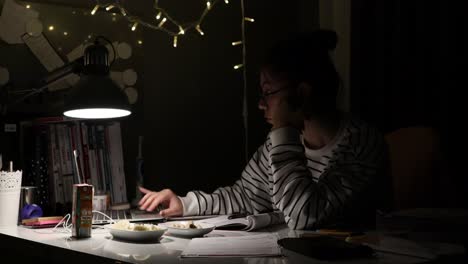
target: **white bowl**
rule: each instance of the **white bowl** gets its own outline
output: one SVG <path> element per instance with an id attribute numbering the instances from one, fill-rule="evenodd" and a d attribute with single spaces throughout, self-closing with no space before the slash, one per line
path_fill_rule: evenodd
<path id="1" fill-rule="evenodd" d="M 168 228 L 168 233 L 167 231 L 166 235 L 171 235 L 189 238 L 197 237 L 201 237 L 206 234 L 209 233 L 215 229 L 215 226 L 211 224 L 194 222 L 196 225 L 202 227 L 200 228 L 185 228 L 177 227 L 177 225 L 184 224 L 182 225 L 187 225 L 187 221 L 170 221 L 172 222 L 167 222 L 159 224 L 159 226 L 163 226 Z"/>
<path id="2" fill-rule="evenodd" d="M 161 237 L 168 229 L 165 227 L 158 225 L 159 230 L 143 231 L 138 231 L 128 230 L 115 228 L 114 229 L 113 224 L 109 224 L 104 226 L 104 227 L 108 229 L 111 235 L 116 239 L 122 240 L 137 241 L 143 242 L 144 241 L 158 241 Z"/>

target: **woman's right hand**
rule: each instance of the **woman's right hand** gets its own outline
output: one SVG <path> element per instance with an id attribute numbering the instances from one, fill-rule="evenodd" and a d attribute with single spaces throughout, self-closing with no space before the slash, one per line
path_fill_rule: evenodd
<path id="1" fill-rule="evenodd" d="M 183 206 L 180 200 L 174 192 L 169 189 L 165 189 L 158 192 L 155 192 L 139 186 L 140 191 L 144 194 L 143 198 L 139 201 L 139 205 L 141 210 L 152 211 L 160 205 L 166 208 L 160 211 L 160 215 L 164 217 L 175 216 L 183 216 Z"/>

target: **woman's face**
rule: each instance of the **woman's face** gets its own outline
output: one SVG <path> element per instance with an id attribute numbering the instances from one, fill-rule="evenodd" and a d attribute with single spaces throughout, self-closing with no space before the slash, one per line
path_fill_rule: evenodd
<path id="1" fill-rule="evenodd" d="M 262 70 L 260 74 L 260 84 L 261 88 L 260 93 L 260 98 L 258 104 L 259 109 L 264 111 L 264 117 L 268 123 L 272 124 L 272 114 L 281 101 L 286 99 L 287 95 L 287 81 L 278 79 L 273 77 L 271 73 L 267 70 Z"/>

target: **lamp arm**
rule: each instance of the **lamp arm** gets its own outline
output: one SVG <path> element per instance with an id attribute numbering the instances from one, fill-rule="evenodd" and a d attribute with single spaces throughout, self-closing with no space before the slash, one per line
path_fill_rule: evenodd
<path id="1" fill-rule="evenodd" d="M 72 73 L 81 73 L 83 69 L 83 57 L 81 57 L 60 67 L 56 69 L 51 72 L 39 82 L 38 88 L 34 88 L 31 92 L 21 97 L 13 102 L 8 104 L 8 106 L 17 104 L 34 95 L 42 92 L 52 83 Z"/>

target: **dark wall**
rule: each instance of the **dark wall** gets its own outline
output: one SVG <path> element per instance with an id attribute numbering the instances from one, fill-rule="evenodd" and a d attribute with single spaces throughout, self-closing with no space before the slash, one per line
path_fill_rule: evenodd
<path id="1" fill-rule="evenodd" d="M 464 198 L 468 185 L 466 171 L 463 167 L 463 153 L 467 143 L 459 138 L 466 132 L 461 124 L 466 119 L 455 108 L 459 103 L 460 87 L 466 87 L 466 65 L 467 29 L 466 8 L 454 1 L 377 1 L 355 0 L 352 7 L 351 98 L 352 110 L 378 126 L 385 132 L 390 132 L 402 127 L 417 126 L 433 127 L 440 137 L 442 160 L 440 164 L 441 172 L 437 175 L 438 179 L 428 178 L 421 181 L 420 186 L 432 181 L 437 185 L 439 181 L 449 182 L 450 186 L 439 195 L 444 201 L 434 201 L 434 204 L 446 206 L 467 206 Z"/>
<path id="2" fill-rule="evenodd" d="M 242 113 L 243 80 L 242 71 L 235 71 L 232 67 L 242 61 L 241 47 L 232 47 L 230 43 L 241 39 L 241 16 L 240 1 L 231 1 L 227 6 L 221 1 L 206 19 L 203 28 L 206 35 L 202 37 L 193 32 L 180 40 L 178 49 L 172 48 L 172 39 L 165 34 L 145 29 L 145 75 L 152 78 L 145 78 L 144 119 L 145 142 L 144 147 L 145 169 L 145 185 L 153 189 L 170 188 L 183 196 L 189 190 L 198 189 L 210 192 L 219 186 L 231 185 L 238 178 L 246 163 L 244 131 Z M 292 2 L 259 0 L 260 1 L 246 1 L 246 16 L 255 17 L 255 23 L 246 23 L 247 63 L 247 81 L 249 104 L 249 141 L 248 158 L 264 140 L 268 129 L 257 107 L 258 81 L 258 66 L 265 51 L 276 39 L 289 32 L 316 27 L 318 18 L 314 14 L 316 1 L 290 1 Z M 175 10 L 180 9 L 180 0 L 167 4 L 169 9 Z M 199 3 L 184 2 L 188 10 L 195 10 Z M 308 14 L 305 10 L 312 10 Z"/>

